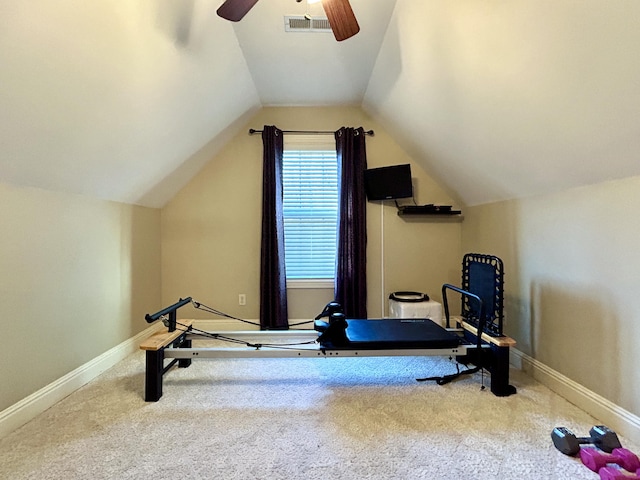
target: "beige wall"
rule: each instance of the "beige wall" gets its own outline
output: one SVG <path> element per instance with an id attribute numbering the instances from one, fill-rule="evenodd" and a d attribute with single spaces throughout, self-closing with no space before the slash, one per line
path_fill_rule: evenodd
<path id="1" fill-rule="evenodd" d="M 2 320 L 3 340 L 0 355 L 0 411 L 22 399 L 143 330 L 147 325 L 143 318 L 145 313 L 160 304 L 160 210 L 133 206 L 30 188 L 19 188 L 0 183 L 0 222 L 2 229 L 0 237 L 0 316 Z"/>
<path id="2" fill-rule="evenodd" d="M 640 176 L 547 195 L 468 208 L 463 228 L 463 247 L 465 251 L 480 251 L 500 255 L 505 262 L 507 333 L 517 339 L 519 349 L 548 366 L 636 415 L 640 415 L 640 355 L 637 347 L 640 342 L 640 311 L 638 307 L 640 256 L 640 222 L 637 212 L 640 207 Z"/>
<path id="3" fill-rule="evenodd" d="M 173 303 L 180 297 L 190 296 L 225 313 L 250 319 L 257 319 L 259 314 L 259 273 L 262 155 L 261 135 L 248 136 L 248 128 L 261 129 L 265 124 L 275 125 L 284 130 L 336 130 L 342 126 L 362 126 L 375 131 L 375 136 L 367 138 L 368 167 L 407 163 L 411 163 L 418 203 L 450 204 L 454 202 L 421 168 L 417 166 L 386 132 L 358 107 L 312 108 L 263 108 L 193 180 L 162 209 L 162 297 L 165 304 Z M 406 220 L 397 216 L 395 206 L 368 203 L 368 310 L 371 317 L 385 315 L 387 294 L 397 290 L 414 290 L 426 292 L 438 299 L 441 283 L 460 281 L 460 263 L 461 223 L 453 221 Z M 334 296 L 332 290 L 289 290 L 290 319 L 310 319 Z M 204 318 L 212 318 L 185 306 L 183 315 Z M 247 294 L 247 306 L 238 306 L 239 293 Z"/>

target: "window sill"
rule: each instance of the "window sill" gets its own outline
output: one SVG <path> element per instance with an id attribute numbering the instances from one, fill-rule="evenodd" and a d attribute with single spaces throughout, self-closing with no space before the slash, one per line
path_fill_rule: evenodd
<path id="1" fill-rule="evenodd" d="M 334 289 L 334 279 L 294 279 L 292 280 L 287 280 L 287 289 Z"/>

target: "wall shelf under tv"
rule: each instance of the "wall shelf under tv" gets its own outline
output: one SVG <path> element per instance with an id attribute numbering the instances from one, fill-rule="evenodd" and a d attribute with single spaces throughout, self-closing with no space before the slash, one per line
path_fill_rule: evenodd
<path id="1" fill-rule="evenodd" d="M 424 206 L 399 207 L 397 214 L 402 217 L 437 217 L 441 218 L 445 217 L 450 218 L 454 217 L 455 218 L 462 219 L 462 214 L 461 210 L 455 210 L 448 206 L 439 206 L 428 205 Z"/>

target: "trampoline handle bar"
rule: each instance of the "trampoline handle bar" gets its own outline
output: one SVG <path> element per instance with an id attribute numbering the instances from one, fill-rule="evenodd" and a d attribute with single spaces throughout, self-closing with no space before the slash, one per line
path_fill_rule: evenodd
<path id="1" fill-rule="evenodd" d="M 446 322 L 446 327 L 450 329 L 449 310 L 448 303 L 446 294 L 446 290 L 449 289 L 459 293 L 464 296 L 476 301 L 478 304 L 479 312 L 479 316 L 477 336 L 478 348 L 480 348 L 481 342 L 481 336 L 483 332 L 485 324 L 485 319 L 483 313 L 483 303 L 480 297 L 470 292 L 449 284 L 444 284 L 442 287 L 442 293 Z"/>
<path id="2" fill-rule="evenodd" d="M 165 315 L 173 313 L 179 308 L 191 302 L 193 298 L 188 297 L 184 299 L 181 299 L 177 302 L 172 305 L 165 308 L 153 314 L 146 314 L 145 318 L 148 323 L 151 323 L 156 320 Z"/>

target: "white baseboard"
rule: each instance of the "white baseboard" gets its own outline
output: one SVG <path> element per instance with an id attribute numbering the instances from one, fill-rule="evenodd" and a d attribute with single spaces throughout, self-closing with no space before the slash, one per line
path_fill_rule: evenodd
<path id="1" fill-rule="evenodd" d="M 254 330 L 258 331 L 260 330 L 258 326 L 247 323 L 240 322 L 236 320 L 228 319 L 194 319 L 194 327 L 202 330 L 215 332 L 220 331 L 234 331 L 243 330 L 250 331 Z M 297 329 L 313 329 L 313 322 L 301 325 L 294 327 Z M 290 319 L 289 323 L 293 325 L 302 322 L 309 321 L 307 320 L 300 320 Z M 258 320 L 249 320 L 257 324 Z"/>
<path id="2" fill-rule="evenodd" d="M 522 370 L 547 387 L 570 402 L 594 417 L 599 421 L 635 443 L 640 445 L 640 418 L 603 397 L 595 393 L 533 358 L 512 347 L 511 352 L 511 363 Z"/>
<path id="3" fill-rule="evenodd" d="M 255 325 L 240 322 L 230 319 L 194 319 L 193 323 L 193 327 L 201 330 L 214 332 L 219 331 L 244 330 L 250 331 L 253 330 L 259 331 L 259 327 Z M 250 320 L 254 323 L 258 321 Z"/>
<path id="4" fill-rule="evenodd" d="M 31 420 L 93 379 L 118 363 L 129 355 L 137 351 L 141 342 L 163 326 L 160 322 L 146 329 L 142 332 L 111 349 L 83 365 L 4 410 L 0 412 L 0 438 L 2 438 Z"/>

